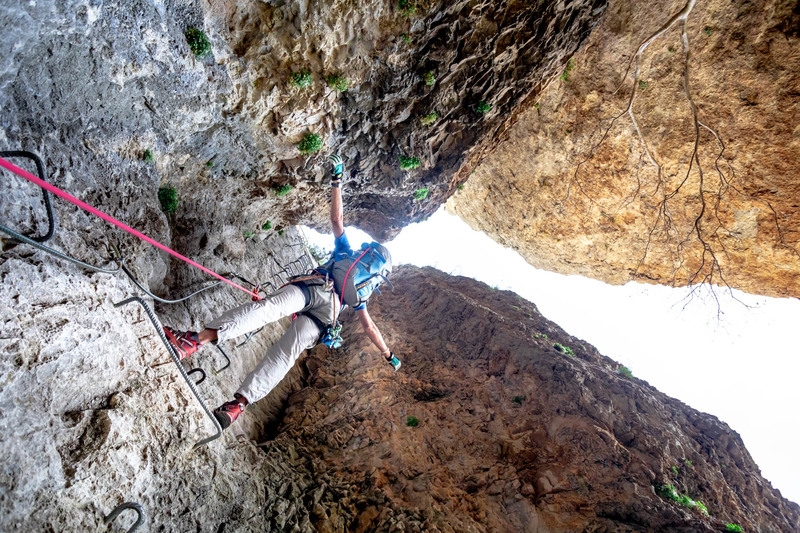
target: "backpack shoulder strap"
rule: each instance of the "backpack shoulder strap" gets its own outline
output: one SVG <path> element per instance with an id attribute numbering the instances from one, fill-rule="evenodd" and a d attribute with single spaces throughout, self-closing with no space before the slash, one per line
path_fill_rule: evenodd
<path id="1" fill-rule="evenodd" d="M 345 288 L 347 285 L 347 281 L 350 274 L 355 265 L 366 255 L 370 248 L 367 248 L 355 259 L 346 272 L 345 276 L 344 276 L 341 289 L 340 300 L 344 305 L 345 302 L 344 298 Z M 352 302 L 350 305 L 353 306 Z"/>

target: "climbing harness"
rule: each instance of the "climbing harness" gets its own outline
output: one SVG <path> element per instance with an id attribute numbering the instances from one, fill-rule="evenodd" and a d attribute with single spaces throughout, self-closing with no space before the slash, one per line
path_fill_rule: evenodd
<path id="1" fill-rule="evenodd" d="M 107 523 L 113 522 L 120 513 L 125 510 L 130 509 L 134 510 L 137 514 L 137 521 L 128 529 L 127 533 L 132 533 L 138 529 L 144 522 L 145 514 L 140 504 L 132 502 L 125 502 L 116 507 L 108 516 L 104 517 L 104 522 Z"/>

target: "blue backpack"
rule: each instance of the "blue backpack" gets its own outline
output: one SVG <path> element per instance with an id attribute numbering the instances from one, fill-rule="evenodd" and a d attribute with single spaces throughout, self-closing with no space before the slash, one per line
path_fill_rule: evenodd
<path id="1" fill-rule="evenodd" d="M 375 290 L 379 293 L 378 287 L 382 282 L 387 280 L 392 268 L 392 260 L 389 251 L 382 245 L 376 242 L 363 244 L 360 251 L 355 257 L 351 257 L 329 263 L 326 267 L 334 281 L 335 288 L 343 304 L 353 307 L 358 307 L 366 302 Z"/>

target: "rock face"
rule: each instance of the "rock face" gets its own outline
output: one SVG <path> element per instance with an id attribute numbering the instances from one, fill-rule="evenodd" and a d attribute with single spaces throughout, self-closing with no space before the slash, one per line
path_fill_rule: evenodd
<path id="1" fill-rule="evenodd" d="M 783 499 L 761 476 L 737 434 L 725 424 L 656 391 L 644 382 L 617 374 L 617 364 L 543 318 L 532 303 L 468 279 L 451 277 L 432 269 L 400 268 L 392 290 L 370 304 L 371 313 L 405 364 L 395 373 L 365 341 L 351 316 L 345 331 L 345 348 L 335 352 L 317 346 L 270 396 L 247 410 L 243 420 L 207 446 L 192 452 L 192 443 L 209 434 L 209 424 L 137 305 L 113 309 L 110 304 L 126 292 L 118 277 L 56 272 L 56 263 L 37 254 L 16 258 L 19 247 L 2 265 L 3 310 L 3 388 L 0 392 L 3 455 L 0 530 L 80 531 L 100 529 L 103 517 L 124 500 L 140 503 L 146 514 L 146 529 L 153 531 L 521 531 L 550 532 L 583 531 L 634 532 L 721 531 L 727 523 L 738 523 L 747 531 L 794 532 L 800 524 L 800 507 Z M 212 405 L 225 397 L 283 326 L 266 328 L 244 347 L 225 346 L 234 359 L 232 367 L 197 388 Z M 192 325 L 186 314 L 201 318 L 218 306 L 234 304 L 228 291 L 211 291 L 191 300 L 190 308 L 159 306 L 160 317 L 182 327 Z M 655 494 L 664 485 L 708 508 L 709 516 Z M 206 347 L 193 359 L 208 370 L 222 366 L 220 356 Z M 114 525 L 119 531 L 133 523 L 132 510 Z M 258 420 L 273 420 L 266 429 Z"/>
<path id="2" fill-rule="evenodd" d="M 799 511 L 763 481 L 738 436 L 722 423 L 662 395 L 642 382 L 615 374 L 616 364 L 542 318 L 533 305 L 482 285 L 427 270 L 401 269 L 393 292 L 370 308 L 405 365 L 392 373 L 351 326 L 341 352 L 317 348 L 276 389 L 221 438 L 194 452 L 191 445 L 210 432 L 210 422 L 156 336 L 156 329 L 138 304 L 113 305 L 146 288 L 162 298 L 173 299 L 208 285 L 207 277 L 57 200 L 55 235 L 47 244 L 110 272 L 90 272 L 4 237 L 0 257 L 0 531 L 104 531 L 103 517 L 125 500 L 141 503 L 151 531 L 718 531 L 729 521 L 755 531 L 797 531 Z M 218 272 L 273 288 L 308 266 L 306 247 L 292 222 L 320 224 L 327 218 L 322 155 L 301 158 L 296 144 L 305 133 L 318 133 L 348 160 L 347 210 L 379 237 L 429 213 L 467 176 L 455 172 L 464 161 L 476 160 L 503 132 L 516 107 L 556 73 L 602 14 L 604 2 L 457 2 L 419 2 L 413 14 L 392 3 L 216 2 L 208 4 L 39 0 L 7 6 L 0 13 L 0 150 L 30 149 L 43 155 L 51 182 Z M 208 347 L 185 365 L 204 367 L 208 379 L 195 387 L 211 407 L 227 398 L 286 324 L 268 325 L 245 345 L 224 345 L 233 362 L 222 373 L 223 355 Z M 217 313 L 249 298 L 237 291 L 214 287 L 184 302 L 151 304 L 161 321 L 179 328 L 198 328 Z M 39 190 L 4 172 L 0 200 L 1 223 L 28 233 L 44 232 L 47 223 Z M 183 31 L 203 27 L 213 44 L 211 57 L 192 57 Z M 710 517 L 655 494 L 664 484 L 707 505 Z M 181 195 L 177 213 L 164 214 L 155 192 L 168 183 Z M 399 154 L 421 157 L 421 171 L 405 174 L 396 167 Z M 339 94 L 322 83 L 330 73 L 348 76 L 351 89 Z M 291 86 L 291 75 L 309 69 L 312 87 Z M 134 520 L 128 510 L 112 527 L 124 531 Z M 429 202 L 412 202 L 412 191 L 428 187 Z M 116 271 L 123 261 L 141 288 Z M 435 111 L 439 117 L 426 127 L 419 118 Z M 273 192 L 281 185 L 295 186 L 286 196 Z"/>
<path id="3" fill-rule="evenodd" d="M 506 134 L 506 140 L 476 168 L 464 190 L 454 195 L 450 209 L 503 244 L 517 249 L 534 267 L 593 277 L 612 283 L 624 283 L 632 279 L 668 285 L 689 285 L 706 281 L 768 296 L 800 296 L 800 195 L 795 172 L 800 156 L 800 77 L 797 70 L 800 58 L 799 9 L 797 2 L 691 2 L 677 1 L 639 2 L 612 1 L 602 20 L 561 77 L 546 88 Z M 675 14 L 690 6 L 685 27 L 688 49 L 682 49 L 680 21 L 650 43 L 636 59 L 637 49 Z"/>
<path id="4" fill-rule="evenodd" d="M 410 221 L 428 217 L 455 188 L 455 174 L 465 158 L 484 149 L 522 101 L 557 72 L 600 17 L 605 1 L 541 2 L 529 7 L 516 2 L 420 2 L 405 11 L 396 2 L 306 2 L 220 1 L 205 6 L 143 0 L 124 3 L 46 0 L 16 5 L 0 14 L 3 25 L 0 104 L 3 131 L 0 147 L 39 151 L 59 182 L 66 182 L 86 200 L 118 195 L 117 184 L 124 181 L 154 203 L 157 185 L 168 182 L 177 188 L 183 202 L 173 223 L 175 244 L 192 254 L 213 246 L 227 230 L 252 231 L 270 220 L 275 228 L 290 223 L 327 224 L 325 155 L 339 151 L 347 162 L 347 179 L 352 185 L 347 207 L 356 222 L 380 239 L 395 233 Z M 204 30 L 213 46 L 207 58 L 194 58 L 183 32 L 192 26 Z M 303 156 L 297 146 L 305 134 L 319 134 L 324 150 L 317 155 Z M 399 156 L 419 158 L 420 169 L 409 173 L 400 169 Z M 341 93 L 324 80 L 337 75 L 347 79 L 349 88 Z M 429 194 L 426 202 L 414 201 L 416 190 Z M 287 196 L 275 195 L 282 186 L 294 187 Z M 133 216 L 124 201 L 117 214 Z M 154 161 L 142 161 L 147 150 Z"/>

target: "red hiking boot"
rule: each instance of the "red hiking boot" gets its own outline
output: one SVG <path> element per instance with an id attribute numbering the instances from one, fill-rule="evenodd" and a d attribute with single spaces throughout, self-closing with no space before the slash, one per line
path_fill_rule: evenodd
<path id="1" fill-rule="evenodd" d="M 248 402 L 243 396 L 236 394 L 234 400 L 224 403 L 213 411 L 213 413 L 223 430 L 229 427 L 238 417 L 244 410 Z"/>
<path id="2" fill-rule="evenodd" d="M 171 345 L 181 360 L 185 359 L 195 353 L 202 345 L 199 341 L 198 334 L 195 332 L 179 332 L 167 326 L 164 326 L 164 331 Z"/>

